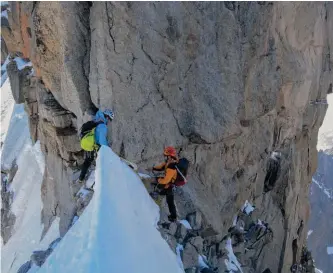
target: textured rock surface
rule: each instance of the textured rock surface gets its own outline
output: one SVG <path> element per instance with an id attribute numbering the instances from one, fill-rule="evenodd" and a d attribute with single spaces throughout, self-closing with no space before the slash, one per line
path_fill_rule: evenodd
<path id="1" fill-rule="evenodd" d="M 8 76 L 10 80 L 13 97 L 16 103 L 23 103 L 25 102 L 24 98 L 24 94 L 28 91 L 25 89 L 29 88 L 29 81 L 28 76 L 31 72 L 31 68 L 27 67 L 22 70 L 19 70 L 15 61 L 10 61 L 7 66 L 7 70 Z"/>
<path id="2" fill-rule="evenodd" d="M 198 253 L 196 249 L 192 244 L 188 243 L 187 243 L 184 248 L 182 260 L 183 261 L 184 269 L 191 268 L 197 266 L 198 262 Z"/>
<path id="3" fill-rule="evenodd" d="M 30 270 L 31 266 L 31 261 L 28 261 L 22 265 L 17 272 L 18 273 L 26 273 Z"/>
<path id="4" fill-rule="evenodd" d="M 202 223 L 213 234 L 226 234 L 234 216 L 246 199 L 255 204 L 260 218 L 271 224 L 275 235 L 273 241 L 259 255 L 255 268 L 258 273 L 269 267 L 274 272 L 287 272 L 293 261 L 292 242 L 296 239 L 300 247 L 305 242 L 306 231 L 296 234 L 302 220 L 306 223 L 309 216 L 308 191 L 312 175 L 316 168 L 316 146 L 318 129 L 325 115 L 326 105 L 309 105 L 310 100 L 324 99 L 332 83 L 333 7 L 331 3 L 304 3 L 164 2 L 10 2 L 9 27 L 2 33 L 9 51 L 19 51 L 32 60 L 38 79 L 36 90 L 38 119 L 30 119 L 46 155 L 47 170 L 43 185 L 44 223 L 50 222 L 54 214 L 61 217 L 62 234 L 66 231 L 75 212 L 75 204 L 71 197 L 72 164 L 80 155 L 76 131 L 95 107 L 113 107 L 117 116 L 111 128 L 113 149 L 130 160 L 142 163 L 142 167 L 149 166 L 158 160 L 164 145 L 173 145 L 183 148 L 183 153 L 192 163 L 189 182 L 175 197 L 180 217 L 199 209 L 203 216 Z M 279 172 L 272 190 L 263 195 L 265 177 L 269 174 L 268 161 L 273 151 L 281 152 Z M 301 251 L 299 246 L 295 258 L 299 260 Z M 51 106 L 44 102 L 49 99 L 53 101 Z"/>
<path id="5" fill-rule="evenodd" d="M 49 249 L 45 251 L 34 251 L 32 255 L 31 256 L 31 261 L 35 264 L 40 267 L 45 261 L 50 254 L 51 254 L 52 250 Z"/>
<path id="6" fill-rule="evenodd" d="M 4 39 L 1 39 L 1 64 L 5 61 L 8 55 L 8 50 Z"/>
<path id="7" fill-rule="evenodd" d="M 13 194 L 14 193 L 9 190 L 10 184 L 10 172 L 17 167 L 13 167 L 9 172 L 9 173 L 1 172 L 1 232 L 2 240 L 5 245 L 10 238 L 12 234 L 12 232 L 16 219 L 15 215 L 13 214 L 11 210 L 11 206 L 13 198 Z"/>

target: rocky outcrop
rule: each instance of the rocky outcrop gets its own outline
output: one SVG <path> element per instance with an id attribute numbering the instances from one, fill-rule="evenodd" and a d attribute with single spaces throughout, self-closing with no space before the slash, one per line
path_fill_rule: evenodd
<path id="1" fill-rule="evenodd" d="M 8 55 L 8 50 L 4 39 L 1 39 L 1 66 L 4 63 Z"/>
<path id="2" fill-rule="evenodd" d="M 9 190 L 9 186 L 11 181 L 13 177 L 13 172 L 12 170 L 17 170 L 17 169 L 14 165 L 10 172 L 8 173 L 1 171 L 1 235 L 3 243 L 6 244 L 11 236 L 12 235 L 12 231 L 15 223 L 16 218 L 14 214 L 13 214 L 11 210 L 11 206 L 13 198 L 13 192 Z"/>
<path id="3" fill-rule="evenodd" d="M 162 237 L 166 240 L 170 247 L 180 258 L 185 272 L 217 272 L 221 273 L 226 272 L 238 272 L 237 269 L 230 271 L 233 268 L 240 268 L 239 263 L 241 264 L 241 269 L 243 273 L 263 272 L 258 270 L 258 261 L 265 249 L 269 247 L 275 235 L 269 224 L 261 221 L 260 219 L 255 219 L 257 214 L 241 210 L 225 234 L 221 234 L 210 235 L 203 232 L 206 228 L 203 224 L 199 229 L 195 229 L 185 220 L 181 220 L 178 224 L 161 222 L 159 224 Z M 198 215 L 201 213 L 196 212 L 188 214 L 186 218 L 192 217 L 194 213 Z M 178 232 L 174 232 L 176 224 Z M 307 273 L 313 271 L 303 271 Z"/>
<path id="4" fill-rule="evenodd" d="M 18 273 L 27 273 L 30 269 L 32 265 L 31 261 L 28 261 L 22 265 L 17 272 Z"/>
<path id="5" fill-rule="evenodd" d="M 31 256 L 29 261 L 28 261 L 22 265 L 19 269 L 17 273 L 24 273 L 28 272 L 33 265 L 35 265 L 39 267 L 41 267 L 49 256 L 50 256 L 54 249 L 57 245 L 60 242 L 61 238 L 57 238 L 57 239 L 50 243 L 49 247 L 44 251 L 45 250 L 42 250 L 34 251 Z"/>
<path id="6" fill-rule="evenodd" d="M 29 93 L 28 89 L 30 88 L 30 81 L 28 76 L 31 72 L 31 67 L 27 67 L 22 70 L 19 70 L 16 61 L 12 61 L 8 63 L 7 68 L 7 73 L 10 80 L 13 97 L 16 103 L 20 104 L 25 102 L 24 94 Z"/>
<path id="7" fill-rule="evenodd" d="M 300 260 L 301 248 L 293 255 L 293 240 L 299 246 L 303 245 L 306 237 L 305 230 L 297 234 L 302 220 L 306 225 L 309 215 L 308 190 L 312 175 L 316 168 L 316 150 L 317 134 L 326 110 L 326 106 L 309 104 L 313 100 L 325 98 L 332 83 L 332 58 L 333 38 L 330 30 L 333 20 L 331 3 L 306 3 L 161 2 L 10 2 L 9 27 L 2 34 L 10 51 L 20 51 L 33 62 L 36 78 L 29 81 L 36 86 L 34 95 L 30 101 L 30 112 L 39 115 L 31 119 L 32 132 L 41 142 L 46 158 L 47 169 L 42 191 L 44 223 L 49 223 L 54 215 L 60 216 L 62 234 L 66 231 L 75 212 L 71 183 L 75 161 L 80 160 L 80 149 L 75 132 L 96 108 L 112 107 L 117 116 L 112 125 L 112 149 L 130 160 L 140 163 L 143 168 L 159 160 L 163 145 L 182 147 L 182 155 L 190 159 L 192 164 L 189 182 L 175 197 L 180 216 L 185 217 L 188 213 L 200 210 L 206 234 L 225 234 L 238 210 L 246 199 L 255 204 L 260 218 L 271 225 L 275 235 L 272 242 L 263 249 L 256 262 L 257 273 L 269 267 L 272 272 L 288 272 L 295 259 Z M 275 151 L 281 155 L 274 174 L 269 163 Z M 264 184 L 269 186 L 264 194 Z"/>

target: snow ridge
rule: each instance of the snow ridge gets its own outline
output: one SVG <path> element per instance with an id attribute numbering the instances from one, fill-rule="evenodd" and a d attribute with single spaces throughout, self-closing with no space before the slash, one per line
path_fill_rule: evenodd
<path id="1" fill-rule="evenodd" d="M 124 163 L 120 159 L 109 147 L 102 146 L 97 157 L 95 193 L 87 208 L 61 241 L 57 247 L 42 267 L 39 272 L 79 272 L 83 273 L 94 272 L 125 272 L 148 273 L 178 273 L 183 272 L 178 263 L 177 258 L 156 228 L 159 217 L 159 208 L 150 197 L 137 174 Z"/>

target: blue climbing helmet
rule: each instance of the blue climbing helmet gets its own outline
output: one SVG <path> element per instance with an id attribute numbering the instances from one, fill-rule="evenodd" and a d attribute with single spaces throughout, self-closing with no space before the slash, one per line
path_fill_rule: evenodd
<path id="1" fill-rule="evenodd" d="M 112 110 L 108 109 L 107 109 L 103 111 L 103 113 L 105 116 L 110 118 L 111 120 L 111 122 L 114 118 L 114 114 Z"/>

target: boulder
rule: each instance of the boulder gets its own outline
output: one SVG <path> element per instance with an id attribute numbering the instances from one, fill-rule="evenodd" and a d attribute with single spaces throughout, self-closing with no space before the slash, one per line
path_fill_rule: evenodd
<path id="1" fill-rule="evenodd" d="M 187 230 L 185 226 L 183 224 L 179 223 L 177 225 L 177 230 L 175 234 L 175 237 L 179 240 L 177 241 L 182 242 L 185 238 L 187 234 Z"/>
<path id="2" fill-rule="evenodd" d="M 171 222 L 173 223 L 170 223 L 168 230 L 169 234 L 174 236 L 176 234 L 178 227 L 176 223 L 175 222 Z"/>
<path id="3" fill-rule="evenodd" d="M 33 263 L 40 267 L 41 266 L 43 265 L 45 261 L 52 252 L 52 248 L 51 250 L 50 248 L 45 251 L 34 251 L 30 258 Z"/>
<path id="4" fill-rule="evenodd" d="M 7 72 L 10 82 L 12 93 L 14 99 L 17 104 L 24 103 L 24 96 L 23 91 L 24 93 L 23 82 L 23 72 L 19 70 L 15 61 L 12 61 L 8 63 L 7 68 Z"/>
<path id="5" fill-rule="evenodd" d="M 202 223 L 202 216 L 200 212 L 196 211 L 192 213 L 191 213 L 186 216 L 186 220 L 188 221 L 192 228 L 192 229 L 197 230 L 201 229 Z"/>
<path id="6" fill-rule="evenodd" d="M 195 267 L 198 265 L 198 256 L 199 254 L 196 249 L 192 244 L 188 243 L 187 242 L 184 248 L 182 260 L 183 259 L 184 270 L 185 269 Z"/>
<path id="7" fill-rule="evenodd" d="M 200 236 L 204 238 L 209 237 L 217 236 L 218 234 L 218 232 L 212 227 L 208 227 L 204 229 L 199 232 Z"/>
<path id="8" fill-rule="evenodd" d="M 202 254 L 203 248 L 203 239 L 199 236 L 195 237 L 193 237 L 189 239 L 188 243 L 192 244 L 196 249 L 199 254 Z"/>
<path id="9" fill-rule="evenodd" d="M 168 244 L 173 251 L 175 251 L 176 250 L 177 242 L 176 238 L 174 236 L 170 235 L 169 230 L 162 228 L 161 227 L 160 232 L 162 237 Z"/>

